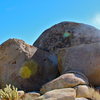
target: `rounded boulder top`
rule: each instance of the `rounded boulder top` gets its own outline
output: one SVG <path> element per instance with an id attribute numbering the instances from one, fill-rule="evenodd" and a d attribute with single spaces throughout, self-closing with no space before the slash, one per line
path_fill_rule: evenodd
<path id="1" fill-rule="evenodd" d="M 76 46 L 82 44 L 89 44 L 97 42 L 100 42 L 100 30 L 92 26 L 85 24 L 81 23 L 69 22 L 62 22 L 60 23 L 59 23 L 55 25 L 43 32 L 39 38 L 37 39 L 33 45 L 44 50 L 50 51 L 51 52 L 55 52 L 53 53 L 58 54 L 59 49 L 67 47 L 67 48 L 69 47 Z"/>

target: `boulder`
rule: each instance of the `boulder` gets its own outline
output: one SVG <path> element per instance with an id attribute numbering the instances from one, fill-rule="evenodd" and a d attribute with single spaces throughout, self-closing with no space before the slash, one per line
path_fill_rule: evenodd
<path id="1" fill-rule="evenodd" d="M 76 91 L 76 97 L 78 98 L 82 97 L 87 98 L 91 98 L 91 97 L 90 93 L 89 88 L 91 88 L 85 85 L 79 85 L 75 87 Z"/>
<path id="2" fill-rule="evenodd" d="M 100 77 L 100 42 L 96 43 L 88 44 L 81 44 L 81 45 L 68 48 L 64 48 L 59 51 L 59 64 L 60 64 L 59 68 L 60 70 L 61 68 L 60 73 L 63 74 L 70 72 L 78 72 L 84 74 L 88 79 L 90 84 L 94 86 L 100 86 L 100 79 L 96 77 Z"/>
<path id="3" fill-rule="evenodd" d="M 77 74 L 71 73 L 66 73 L 68 74 L 64 74 L 53 80 L 49 82 L 42 86 L 41 91 L 42 94 L 48 91 L 50 91 L 56 89 L 67 88 L 74 87 L 78 85 L 84 84 L 88 84 L 88 80 L 87 80 L 82 76 L 76 73 Z"/>
<path id="4" fill-rule="evenodd" d="M 50 81 L 54 79 L 58 76 L 57 59 L 57 57 L 53 54 L 47 52 L 39 49 L 33 46 L 26 44 L 24 41 L 16 39 L 10 39 L 5 42 L 6 43 L 1 44 L 0 49 L 0 86 L 1 88 L 5 86 L 7 84 L 11 84 L 18 88 L 18 89 L 26 91 L 39 91 L 39 90 L 43 84 Z"/>
<path id="5" fill-rule="evenodd" d="M 59 23 L 53 26 L 42 33 L 41 36 L 37 39 L 33 45 L 44 50 L 50 51 L 51 52 L 55 52 L 53 53 L 57 54 L 59 53 L 59 49 L 67 47 L 65 48 L 68 48 L 74 46 L 76 46 L 82 44 L 89 44 L 97 42 L 100 42 L 100 30 L 96 29 L 96 28 L 89 25 L 84 24 L 80 23 L 70 22 L 62 22 L 60 23 Z"/>
<path id="6" fill-rule="evenodd" d="M 24 96 L 25 94 L 25 92 L 21 90 L 19 92 L 18 90 L 18 95 L 20 98 Z"/>
<path id="7" fill-rule="evenodd" d="M 57 89 L 50 91 L 46 93 L 40 97 L 35 100 L 75 100 L 76 94 L 76 93 L 75 89 L 71 88 L 66 88 L 62 89 Z"/>
<path id="8" fill-rule="evenodd" d="M 39 96 L 40 98 L 40 94 L 38 93 L 25 93 L 25 95 L 19 100 L 36 100 Z"/>

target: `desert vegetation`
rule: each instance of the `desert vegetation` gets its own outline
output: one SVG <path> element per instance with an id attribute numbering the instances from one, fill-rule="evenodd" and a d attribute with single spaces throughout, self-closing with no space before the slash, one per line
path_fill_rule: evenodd
<path id="1" fill-rule="evenodd" d="M 19 100 L 20 97 L 18 95 L 18 89 L 13 86 L 9 85 L 5 85 L 7 86 L 5 88 L 0 90 L 0 96 L 1 100 Z"/>

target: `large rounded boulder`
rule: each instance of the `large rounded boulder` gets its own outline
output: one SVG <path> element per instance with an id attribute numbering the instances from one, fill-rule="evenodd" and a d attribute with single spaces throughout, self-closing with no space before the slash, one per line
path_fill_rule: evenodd
<path id="1" fill-rule="evenodd" d="M 82 44 L 89 44 L 97 42 L 100 42 L 100 30 L 96 29 L 96 28 L 89 25 L 84 24 L 80 23 L 68 22 L 62 22 L 60 23 L 55 25 L 43 32 L 39 38 L 37 39 L 33 45 L 44 50 L 50 51 L 51 52 L 55 52 L 53 53 L 58 54 L 59 50 L 59 49 L 67 47 L 65 48 L 68 48 L 74 46 L 76 46 Z"/>
<path id="2" fill-rule="evenodd" d="M 0 86 L 1 88 L 7 84 L 11 84 L 15 86 L 20 89 L 22 89 L 26 91 L 39 91 L 39 90 L 43 84 L 52 80 L 57 77 L 58 73 L 57 63 L 57 59 L 55 55 L 39 49 L 33 46 L 26 44 L 24 41 L 16 39 L 10 39 L 5 42 L 6 43 L 1 44 L 0 49 Z"/>

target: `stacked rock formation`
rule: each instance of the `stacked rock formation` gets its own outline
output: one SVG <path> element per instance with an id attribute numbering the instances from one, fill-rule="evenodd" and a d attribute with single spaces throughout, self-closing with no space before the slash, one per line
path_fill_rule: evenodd
<path id="1" fill-rule="evenodd" d="M 36 41 L 33 45 L 39 48 L 49 52 L 51 53 L 52 52 L 56 54 L 58 58 L 58 66 L 61 76 L 48 83 L 44 85 L 43 86 L 41 90 L 42 93 L 56 89 L 67 88 L 69 87 L 70 88 L 80 85 L 86 85 L 99 86 L 100 84 L 100 80 L 97 78 L 95 78 L 100 76 L 99 71 L 100 73 L 100 60 L 99 62 L 100 56 L 100 30 L 93 27 L 92 26 L 80 23 L 67 22 L 63 22 L 53 26 L 47 30 L 42 33 L 42 34 Z"/>
<path id="2" fill-rule="evenodd" d="M 28 93 L 24 95 L 23 100 L 27 100 L 27 97 L 31 98 L 32 96 L 32 100 L 91 100 L 100 100 L 100 96 L 98 96 L 99 99 L 96 98 L 94 94 L 99 95 L 99 93 L 95 92 L 94 89 L 90 88 L 91 85 L 95 87 L 96 87 L 100 86 L 100 78 L 99 80 L 100 74 L 100 30 L 97 29 L 89 25 L 84 24 L 80 23 L 67 22 L 63 22 L 53 26 L 42 33 L 40 37 L 36 40 L 33 46 L 27 44 L 23 41 L 18 39 L 10 39 L 8 40 L 0 46 L 0 86 L 1 88 L 5 86 L 7 84 L 11 84 L 15 86 L 19 89 L 21 89 L 27 92 L 33 91 L 38 92 L 40 92 L 42 95 L 35 93 Z"/>

